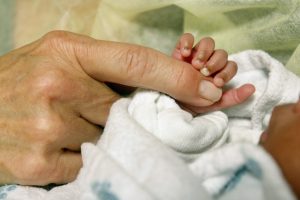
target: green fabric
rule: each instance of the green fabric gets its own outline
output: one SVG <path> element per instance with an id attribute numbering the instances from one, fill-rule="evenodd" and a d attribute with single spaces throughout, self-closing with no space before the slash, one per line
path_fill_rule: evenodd
<path id="1" fill-rule="evenodd" d="M 286 66 L 289 69 L 295 73 L 299 76 L 300 76 L 300 45 L 298 45 L 297 49 L 294 51 Z"/>
<path id="2" fill-rule="evenodd" d="M 0 0 L 0 5 L 1 3 L 0 10 L 0 55 L 1 55 L 7 52 L 13 48 L 13 31 L 14 7 L 14 0 Z"/>
<path id="3" fill-rule="evenodd" d="M 216 40 L 217 48 L 223 48 L 232 53 L 238 52 L 247 49 L 260 49 L 265 50 L 285 64 L 288 63 L 288 68 L 300 75 L 299 64 L 300 50 L 295 51 L 300 41 L 300 0 L 154 0 L 150 1 L 146 0 L 103 0 L 101 8 L 99 9 L 98 18 L 94 31 L 94 36 L 107 39 L 132 42 L 153 47 L 168 53 L 174 46 L 178 36 L 183 32 L 190 32 L 194 34 L 197 39 L 204 36 L 211 36 Z M 289 60 L 293 54 L 293 60 Z"/>

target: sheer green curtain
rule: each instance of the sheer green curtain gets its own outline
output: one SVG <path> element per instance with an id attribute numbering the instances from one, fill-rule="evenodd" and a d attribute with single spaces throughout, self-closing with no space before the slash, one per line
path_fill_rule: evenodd
<path id="1" fill-rule="evenodd" d="M 103 0 L 98 26 L 95 30 L 94 35 L 98 35 L 107 39 L 120 39 L 138 43 L 156 48 L 166 52 L 174 46 L 178 32 L 192 32 L 198 39 L 204 36 L 211 36 L 216 40 L 217 48 L 224 48 L 230 53 L 234 53 L 248 49 L 261 49 L 266 51 L 279 60 L 294 72 L 300 75 L 300 47 L 298 48 L 300 41 L 300 0 L 160 0 L 149 1 L 145 0 Z M 105 31 L 101 31 L 101 26 L 105 27 Z M 151 24 L 147 23 L 148 21 L 156 22 Z M 110 28 L 108 24 L 114 24 Z M 162 14 L 168 11 L 167 15 Z M 105 19 L 105 15 L 110 17 Z M 165 30 L 169 28 L 169 33 Z M 172 24 L 177 26 L 171 27 Z"/>
<path id="2" fill-rule="evenodd" d="M 0 0 L 0 55 L 1 55 L 7 52 L 13 48 L 13 36 L 14 16 L 14 0 Z"/>

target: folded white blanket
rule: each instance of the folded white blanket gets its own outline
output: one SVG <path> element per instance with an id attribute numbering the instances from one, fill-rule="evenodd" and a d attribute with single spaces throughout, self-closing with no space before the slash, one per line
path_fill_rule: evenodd
<path id="1" fill-rule="evenodd" d="M 261 133 L 268 125 L 272 109 L 277 105 L 296 102 L 299 100 L 300 92 L 300 84 L 299 77 L 284 68 L 282 64 L 268 55 L 268 54 L 262 51 L 255 51 L 249 50 L 230 56 L 230 59 L 236 61 L 239 67 L 238 73 L 230 83 L 229 87 L 239 86 L 245 83 L 251 83 L 255 85 L 256 91 L 251 100 L 239 105 L 226 110 L 224 111 L 231 119 L 229 124 L 231 128 L 230 134 L 231 140 L 241 140 L 245 136 L 247 139 L 257 143 Z M 253 134 L 248 134 L 249 132 Z"/>
<path id="2" fill-rule="evenodd" d="M 165 95 L 152 91 L 139 91 L 132 100 L 128 108 L 128 111 L 131 117 L 148 131 L 157 137 L 164 143 L 171 147 L 179 153 L 182 153 L 182 156 L 187 157 L 192 157 L 203 151 L 217 147 L 225 143 L 228 136 L 228 118 L 224 113 L 219 111 L 205 114 L 194 117 L 189 113 L 181 109 L 175 101 L 175 100 Z"/>
<path id="3" fill-rule="evenodd" d="M 267 126 L 272 109 L 275 105 L 298 101 L 300 92 L 300 82 L 299 78 L 287 70 L 277 61 L 262 51 L 246 51 L 229 57 L 239 64 L 239 73 L 227 87 L 235 87 L 245 83 L 253 83 L 256 87 L 256 93 L 250 100 L 238 106 L 225 110 L 199 115 L 195 117 L 180 108 L 173 99 L 165 95 L 152 91 L 140 91 L 132 98 L 120 100 L 113 105 L 104 133 L 96 145 L 92 144 L 83 144 L 82 149 L 83 161 L 84 165 L 75 181 L 67 185 L 56 187 L 49 191 L 40 188 L 19 186 L 5 186 L 0 189 L 0 199 L 56 199 L 69 200 L 74 199 L 107 200 L 158 199 L 164 200 L 201 199 L 205 200 L 216 199 L 279 199 L 295 199 L 275 163 L 264 150 L 256 146 L 261 132 Z"/>

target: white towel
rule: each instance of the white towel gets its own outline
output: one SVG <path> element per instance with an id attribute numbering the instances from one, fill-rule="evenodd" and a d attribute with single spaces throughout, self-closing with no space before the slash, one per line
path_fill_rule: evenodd
<path id="1" fill-rule="evenodd" d="M 77 199 L 102 200 L 107 199 L 111 200 L 154 199 L 162 200 L 169 199 L 201 199 L 205 200 L 216 199 L 247 199 L 287 199 L 295 199 L 274 161 L 264 150 L 256 146 L 260 134 L 268 123 L 272 108 L 276 105 L 299 101 L 300 81 L 298 77 L 288 71 L 277 61 L 262 51 L 246 51 L 229 57 L 238 63 L 239 70 L 237 75 L 228 87 L 238 86 L 244 83 L 251 83 L 256 86 L 257 92 L 250 100 L 238 106 L 228 109 L 223 112 L 219 111 L 200 115 L 195 117 L 180 108 L 173 99 L 165 95 L 152 91 L 140 91 L 132 98 L 120 100 L 113 105 L 108 121 L 102 136 L 97 144 L 86 144 L 82 145 L 83 166 L 76 180 L 72 183 L 57 187 L 49 191 L 40 188 L 17 186 L 5 186 L 0 191 L 0 199 L 59 199 L 66 200 Z"/>
<path id="2" fill-rule="evenodd" d="M 252 50 L 248 50 L 228 57 L 238 63 L 239 69 L 238 73 L 227 87 L 239 86 L 245 83 L 251 83 L 255 85 L 256 91 L 251 100 L 239 105 L 226 110 L 225 112 L 231 120 L 230 121 L 230 136 L 232 140 L 248 140 L 257 143 L 261 133 L 268 125 L 272 110 L 275 106 L 288 103 L 294 103 L 299 100 L 300 92 L 300 79 L 296 75 L 289 71 L 278 61 L 262 51 Z M 245 136 L 247 133 L 249 137 Z"/>
<path id="3" fill-rule="evenodd" d="M 112 185 L 112 189 L 120 199 L 143 199 L 139 195 L 145 193 L 153 199 L 169 199 L 176 200 L 189 199 L 210 198 L 202 186 L 202 182 L 191 172 L 186 164 L 175 154 L 173 150 L 164 145 L 149 132 L 141 126 L 132 118 L 128 112 L 130 101 L 124 99 L 117 102 L 112 109 L 104 133 L 97 146 L 91 145 L 88 146 L 100 149 L 106 152 L 115 163 L 115 165 L 119 165 L 120 171 L 114 170 L 110 166 L 106 166 L 106 161 L 102 162 L 94 162 L 94 156 L 89 157 L 92 161 L 90 164 L 84 161 L 87 171 L 81 171 L 83 179 L 86 179 L 86 174 L 90 174 L 90 166 L 103 166 L 101 167 L 96 167 L 88 178 L 91 177 L 92 182 L 98 181 L 102 182 L 107 181 Z M 136 183 L 141 191 L 136 190 L 132 195 L 136 198 L 127 195 L 127 184 L 131 184 L 129 181 L 120 183 L 121 175 L 119 179 L 114 177 L 119 175 L 117 174 L 128 175 L 132 182 Z M 95 151 L 97 155 L 102 155 L 101 151 Z M 87 146 L 83 146 L 83 151 L 87 151 Z M 89 179 L 86 183 L 91 183 Z"/>
<path id="4" fill-rule="evenodd" d="M 200 155 L 194 162 L 190 164 L 190 168 L 197 176 L 203 180 L 203 185 L 215 198 L 232 200 L 237 199 L 266 199 L 270 200 L 295 199 L 288 186 L 282 178 L 281 172 L 270 157 L 259 147 L 248 143 L 230 143 L 221 148 Z"/>
<path id="5" fill-rule="evenodd" d="M 194 155 L 209 149 L 215 148 L 225 143 L 228 135 L 228 118 L 224 113 L 219 111 L 205 114 L 194 117 L 186 111 L 182 110 L 174 100 L 167 96 L 153 91 L 139 91 L 134 97 L 130 104 L 128 109 L 130 116 L 147 130 L 161 140 L 161 141 L 186 157 L 193 157 Z"/>

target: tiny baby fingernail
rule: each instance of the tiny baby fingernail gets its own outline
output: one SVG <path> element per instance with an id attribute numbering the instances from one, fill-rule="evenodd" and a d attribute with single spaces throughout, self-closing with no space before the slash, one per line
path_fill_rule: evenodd
<path id="1" fill-rule="evenodd" d="M 184 46 L 183 49 L 185 50 L 189 50 L 189 47 L 188 46 Z"/>
<path id="2" fill-rule="evenodd" d="M 185 55 L 183 56 L 188 56 L 190 53 L 190 49 L 186 44 L 182 49 L 181 53 Z"/>
<path id="3" fill-rule="evenodd" d="M 210 74 L 210 73 L 207 67 L 205 67 L 201 69 L 200 72 L 205 76 L 209 76 Z"/>
<path id="4" fill-rule="evenodd" d="M 208 81 L 204 80 L 203 79 L 200 83 L 199 90 L 201 96 L 205 98 L 214 102 L 218 101 L 221 98 L 222 94 L 222 90 L 219 88 L 218 88 L 212 83 Z"/>

